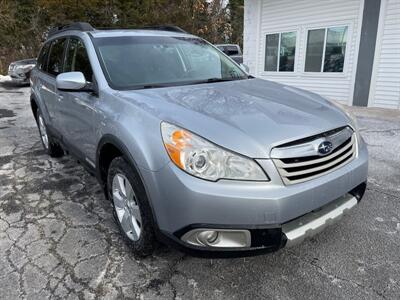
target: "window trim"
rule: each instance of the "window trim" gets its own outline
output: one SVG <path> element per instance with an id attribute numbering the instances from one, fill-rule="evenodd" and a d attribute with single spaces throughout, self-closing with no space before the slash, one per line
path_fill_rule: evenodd
<path id="1" fill-rule="evenodd" d="M 49 73 L 47 68 L 51 51 L 51 48 L 54 41 L 61 38 L 65 38 L 66 40 L 66 44 L 64 48 L 63 55 L 63 59 L 62 68 L 63 72 L 61 73 L 64 73 L 65 61 L 67 52 L 67 48 L 69 44 L 71 38 L 75 38 L 81 41 L 83 44 L 85 48 L 93 74 L 93 82 L 90 83 L 97 82 L 96 77 L 93 66 L 91 61 L 87 50 L 87 46 L 82 38 L 76 35 L 64 35 L 62 36 L 56 37 L 46 41 L 43 45 L 41 49 L 43 48 L 45 44 L 49 43 L 50 45 L 49 53 L 48 53 L 46 61 L 46 71 L 41 69 L 37 68 L 38 71 L 43 73 L 53 78 L 56 78 L 56 76 L 52 74 Z"/>
<path id="2" fill-rule="evenodd" d="M 298 73 L 298 69 L 297 67 L 299 51 L 300 51 L 299 44 L 299 36 L 300 29 L 298 28 L 294 28 L 291 30 L 284 30 L 280 31 L 268 32 L 263 33 L 263 64 L 261 74 L 270 75 L 277 75 L 279 74 L 280 76 L 284 75 L 291 76 L 294 74 Z M 294 58 L 294 62 L 293 71 L 281 71 L 279 70 L 280 64 L 280 53 L 281 39 L 281 35 L 285 33 L 293 33 L 293 31 L 296 35 L 295 52 Z M 278 44 L 277 67 L 277 71 L 269 71 L 265 70 L 266 56 L 266 39 L 268 35 L 273 35 L 277 33 L 279 37 Z"/>
<path id="3" fill-rule="evenodd" d="M 349 49 L 349 42 L 352 40 L 349 40 L 350 36 L 352 35 L 350 23 L 339 23 L 325 26 L 311 27 L 304 27 L 305 33 L 304 58 L 302 68 L 302 74 L 307 76 L 307 74 L 311 75 L 324 74 L 328 74 L 335 77 L 347 77 L 347 72 Z M 323 72 L 325 58 L 326 46 L 328 29 L 333 28 L 337 28 L 339 27 L 347 27 L 347 34 L 345 54 L 343 65 L 343 69 L 342 72 Z M 309 35 L 309 31 L 314 30 L 318 30 L 321 29 L 325 29 L 324 36 L 324 43 L 322 56 L 321 61 L 321 66 L 320 71 L 305 71 L 306 62 L 307 54 L 307 50 Z"/>

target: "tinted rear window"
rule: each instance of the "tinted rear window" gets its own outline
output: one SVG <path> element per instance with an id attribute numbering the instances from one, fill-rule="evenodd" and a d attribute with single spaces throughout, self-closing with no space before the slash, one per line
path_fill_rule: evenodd
<path id="1" fill-rule="evenodd" d="M 238 55 L 239 53 L 238 48 L 235 46 L 227 46 L 225 51 L 226 51 L 226 54 L 231 55 Z"/>
<path id="2" fill-rule="evenodd" d="M 239 50 L 237 46 L 231 45 L 233 46 L 217 46 L 219 49 L 229 56 L 235 55 L 239 55 L 240 54 Z"/>
<path id="3" fill-rule="evenodd" d="M 38 69 L 45 71 L 47 71 L 47 64 L 48 56 L 50 45 L 50 43 L 46 43 L 42 48 L 39 54 L 37 64 Z"/>

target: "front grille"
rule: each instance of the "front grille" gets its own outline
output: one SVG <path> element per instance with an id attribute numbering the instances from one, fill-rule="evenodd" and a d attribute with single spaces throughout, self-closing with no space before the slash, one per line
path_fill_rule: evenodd
<path id="1" fill-rule="evenodd" d="M 284 183 L 284 184 L 289 185 L 304 182 L 316 178 L 333 171 L 343 166 L 352 160 L 356 155 L 357 148 L 356 137 L 353 131 L 350 133 L 349 129 L 346 129 L 341 132 L 334 134 L 337 135 L 342 134 L 344 141 L 341 141 L 328 155 L 322 156 L 315 152 L 315 155 L 311 155 L 295 157 L 286 157 L 274 158 L 273 160 Z M 312 143 L 304 144 L 305 145 L 309 145 Z M 325 138 L 329 140 L 329 136 Z"/>

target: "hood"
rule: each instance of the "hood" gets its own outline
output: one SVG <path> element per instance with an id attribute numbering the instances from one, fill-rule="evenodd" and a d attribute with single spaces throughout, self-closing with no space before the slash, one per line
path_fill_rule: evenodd
<path id="1" fill-rule="evenodd" d="M 272 148 L 278 145 L 320 133 L 349 124 L 349 119 L 343 111 L 320 96 L 303 90 L 260 79 L 248 79 L 235 81 L 174 87 L 119 92 L 119 96 L 139 106 L 143 109 L 156 116 L 161 120 L 170 122 L 189 130 L 219 145 L 252 158 L 268 158 Z"/>

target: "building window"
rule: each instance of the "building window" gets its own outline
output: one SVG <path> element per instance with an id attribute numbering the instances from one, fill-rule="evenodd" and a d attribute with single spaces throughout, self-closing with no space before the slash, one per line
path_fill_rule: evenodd
<path id="1" fill-rule="evenodd" d="M 296 47 L 296 32 L 287 32 L 283 33 L 270 34 L 266 35 L 265 60 L 265 71 L 271 71 L 275 72 L 278 71 L 282 72 L 289 71 L 293 72 L 294 70 L 295 53 Z"/>
<path id="2" fill-rule="evenodd" d="M 309 30 L 308 33 L 305 67 L 305 72 L 343 72 L 345 56 L 348 26 L 344 26 L 342 27 L 337 27 L 318 29 Z"/>

